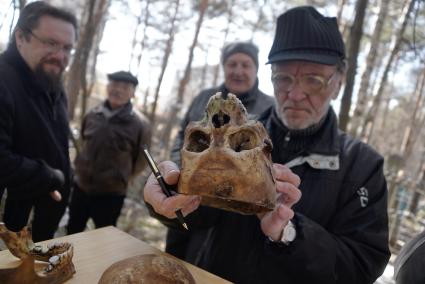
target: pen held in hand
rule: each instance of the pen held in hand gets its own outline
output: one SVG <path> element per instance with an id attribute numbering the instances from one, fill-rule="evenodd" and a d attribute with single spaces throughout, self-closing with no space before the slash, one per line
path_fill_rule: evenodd
<path id="1" fill-rule="evenodd" d="M 162 190 L 167 197 L 171 197 L 173 195 L 172 194 L 161 174 L 156 164 L 146 147 L 144 147 L 143 152 L 146 159 L 150 167 Z M 185 221 L 182 213 L 181 210 L 176 210 L 178 211 L 175 211 L 177 218 L 183 227 L 188 231 L 188 227 Z"/>

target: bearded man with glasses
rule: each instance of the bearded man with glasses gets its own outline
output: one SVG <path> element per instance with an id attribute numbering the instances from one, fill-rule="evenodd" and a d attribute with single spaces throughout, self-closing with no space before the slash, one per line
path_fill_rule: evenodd
<path id="1" fill-rule="evenodd" d="M 309 5 L 288 10 L 278 18 L 275 38 L 268 58 L 271 65 L 274 93 L 277 104 L 263 113 L 259 119 L 265 126 L 273 142 L 272 156 L 277 196 L 276 205 L 273 211 L 256 216 L 248 216 L 199 205 L 199 198 L 195 196 L 177 195 L 167 198 L 161 193 L 161 189 L 153 175 L 149 178 L 144 190 L 145 201 L 152 206 L 154 216 L 162 215 L 172 219 L 163 223 L 174 228 L 181 228 L 173 215 L 178 208 L 186 215 L 185 220 L 189 228 L 195 232 L 194 228 L 209 228 L 209 235 L 203 239 L 204 246 L 191 255 L 186 255 L 185 259 L 211 272 L 236 283 L 308 283 L 371 284 L 383 273 L 390 256 L 388 245 L 387 190 L 383 169 L 383 158 L 369 146 L 342 133 L 337 126 L 337 118 L 329 102 L 337 97 L 345 75 L 345 49 L 341 34 L 338 29 L 336 18 L 326 17 Z M 179 172 L 176 166 L 170 162 L 164 162 L 159 165 L 167 183 L 174 184 L 178 181 Z"/>
<path id="2" fill-rule="evenodd" d="M 63 90 L 62 75 L 69 62 L 77 34 L 77 20 L 73 14 L 40 1 L 36 1 L 29 4 L 22 10 L 7 49 L 0 57 L 0 192 L 7 191 L 3 220 L 10 231 L 19 231 L 26 225 L 33 208 L 32 233 L 35 242 L 52 238 L 66 207 L 70 191 L 70 164 L 68 148 L 69 127 L 67 113 L 67 100 Z"/>

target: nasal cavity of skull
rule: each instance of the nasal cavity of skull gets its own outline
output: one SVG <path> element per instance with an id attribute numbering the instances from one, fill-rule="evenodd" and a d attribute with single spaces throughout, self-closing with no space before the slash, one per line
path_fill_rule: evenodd
<path id="1" fill-rule="evenodd" d="M 230 122 L 230 116 L 220 110 L 220 111 L 212 116 L 212 122 L 215 128 L 219 128 Z"/>
<path id="2" fill-rule="evenodd" d="M 207 134 L 203 132 L 198 130 L 191 133 L 189 137 L 188 145 L 186 149 L 191 152 L 202 152 L 207 149 L 209 148 L 210 142 L 210 136 Z"/>
<path id="3" fill-rule="evenodd" d="M 250 150 L 256 147 L 256 138 L 255 134 L 251 131 L 247 130 L 243 130 L 229 136 L 229 142 L 230 148 L 231 148 L 236 152 L 240 152 L 246 150 Z"/>

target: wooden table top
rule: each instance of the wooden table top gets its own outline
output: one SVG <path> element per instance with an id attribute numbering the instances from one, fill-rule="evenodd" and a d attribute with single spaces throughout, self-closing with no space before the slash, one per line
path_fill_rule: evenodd
<path id="1" fill-rule="evenodd" d="M 98 283 L 103 272 L 112 264 L 120 260 L 137 255 L 144 254 L 166 254 L 142 241 L 114 227 L 110 226 L 102 228 L 66 236 L 43 242 L 40 244 L 46 244 L 54 242 L 69 242 L 73 244 L 74 250 L 73 262 L 75 266 L 76 272 L 72 278 L 64 283 Z M 189 270 L 197 283 L 207 284 L 224 283 L 231 283 L 195 266 L 180 260 Z M 0 268 L 16 266 L 18 260 L 7 250 L 0 251 Z"/>

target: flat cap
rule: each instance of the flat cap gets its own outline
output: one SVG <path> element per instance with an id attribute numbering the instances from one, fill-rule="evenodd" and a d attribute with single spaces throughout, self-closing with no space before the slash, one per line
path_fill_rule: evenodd
<path id="1" fill-rule="evenodd" d="M 138 79 L 129 72 L 125 71 L 120 71 L 112 73 L 111 73 L 107 75 L 108 79 L 109 80 L 118 81 L 122 81 L 131 83 L 135 86 L 139 85 L 138 84 Z"/>

